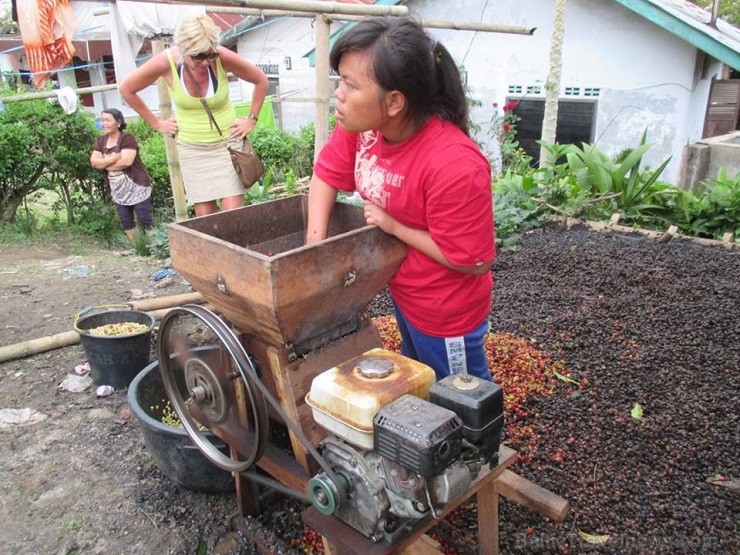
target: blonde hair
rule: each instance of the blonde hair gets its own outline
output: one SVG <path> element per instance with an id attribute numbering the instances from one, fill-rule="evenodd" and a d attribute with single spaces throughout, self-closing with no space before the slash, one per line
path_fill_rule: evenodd
<path id="1" fill-rule="evenodd" d="M 174 37 L 175 44 L 179 49 L 181 54 L 190 56 L 203 53 L 216 52 L 218 48 L 219 44 L 220 33 L 213 21 L 208 15 L 201 15 L 183 19 L 178 25 Z"/>

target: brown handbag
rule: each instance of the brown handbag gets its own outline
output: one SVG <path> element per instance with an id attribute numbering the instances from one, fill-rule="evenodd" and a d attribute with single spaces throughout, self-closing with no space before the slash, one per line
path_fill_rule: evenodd
<path id="1" fill-rule="evenodd" d="M 199 99 L 210 119 L 211 123 L 224 140 L 224 144 L 228 151 L 236 173 L 244 187 L 248 189 L 261 178 L 264 172 L 263 164 L 249 140 L 244 136 L 242 148 L 236 148 L 229 146 L 225 139 L 223 134 L 214 117 L 211 110 L 201 92 L 197 82 L 192 74 L 189 67 L 185 64 L 185 68 L 200 94 Z"/>
<path id="2" fill-rule="evenodd" d="M 245 136 L 241 150 L 233 148 L 227 145 L 227 150 L 229 151 L 232 163 L 236 172 L 245 188 L 249 188 L 260 179 L 264 171 L 263 165 L 260 159 L 249 140 Z"/>

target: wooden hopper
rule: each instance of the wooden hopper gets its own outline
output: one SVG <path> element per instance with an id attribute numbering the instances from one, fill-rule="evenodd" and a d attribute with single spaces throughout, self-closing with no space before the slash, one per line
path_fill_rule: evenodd
<path id="1" fill-rule="evenodd" d="M 374 226 L 366 225 L 362 207 L 338 202 L 332 213 L 327 240 L 313 245 L 305 246 L 307 219 L 307 195 L 296 195 L 291 197 L 169 224 L 170 248 L 173 266 L 224 317 L 242 332 L 254 335 L 294 357 L 305 354 L 333 340 L 358 329 L 362 312 L 394 273 L 406 254 L 404 244 Z"/>

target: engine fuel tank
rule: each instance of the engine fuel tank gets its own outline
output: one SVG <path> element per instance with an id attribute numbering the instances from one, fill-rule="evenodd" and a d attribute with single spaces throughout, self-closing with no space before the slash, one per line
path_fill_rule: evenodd
<path id="1" fill-rule="evenodd" d="M 305 399 L 311 408 L 315 421 L 332 433 L 356 446 L 369 450 L 373 448 L 373 419 L 379 410 L 401 396 L 408 394 L 427 400 L 429 390 L 436 380 L 434 371 L 428 366 L 388 350 L 376 348 L 323 372 L 313 379 L 310 390 Z"/>
<path id="2" fill-rule="evenodd" d="M 478 447 L 485 458 L 494 466 L 498 461 L 498 452 L 504 425 L 504 410 L 503 391 L 498 384 L 469 375 L 455 374 L 445 378 L 434 384 L 429 393 L 429 401 L 452 411 L 460 417 L 463 423 L 463 437 L 470 442 Z"/>

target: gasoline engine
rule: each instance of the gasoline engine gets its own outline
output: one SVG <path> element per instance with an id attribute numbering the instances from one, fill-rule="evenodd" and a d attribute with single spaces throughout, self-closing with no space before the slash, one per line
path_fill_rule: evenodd
<path id="1" fill-rule="evenodd" d="M 497 384 L 464 374 L 453 375 L 435 383 L 435 374 L 429 367 L 383 349 L 373 349 L 365 354 L 316 376 L 306 399 L 313 412 L 314 419 L 326 430 L 327 436 L 320 446 L 321 455 L 331 468 L 333 476 L 321 471 L 309 481 L 308 491 L 311 502 L 323 514 L 335 516 L 374 541 L 392 541 L 414 523 L 429 516 L 438 517 L 447 505 L 461 498 L 485 465 L 496 466 L 503 425 L 503 392 Z"/>

